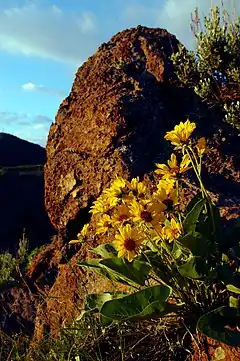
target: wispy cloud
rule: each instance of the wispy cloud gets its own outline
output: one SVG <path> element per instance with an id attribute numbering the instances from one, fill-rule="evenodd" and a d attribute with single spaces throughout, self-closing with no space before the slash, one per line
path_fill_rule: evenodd
<path id="1" fill-rule="evenodd" d="M 30 82 L 24 84 L 20 87 L 25 91 L 30 92 L 34 92 L 34 91 L 46 93 L 57 96 L 62 97 L 66 96 L 66 92 L 65 92 L 61 90 L 53 89 L 45 87 L 42 85 L 38 85 L 34 83 Z"/>
<path id="2" fill-rule="evenodd" d="M 8 8 L 0 12 L 0 49 L 10 52 L 23 54 L 27 56 L 33 56 L 78 64 L 84 61 L 95 49 L 98 37 L 97 21 L 93 13 L 89 12 L 80 12 L 62 11 L 58 6 L 38 6 L 28 2 L 24 6 L 12 8 Z"/>
<path id="3" fill-rule="evenodd" d="M 137 4 L 130 4 L 126 6 L 124 11 L 125 17 L 131 21 L 137 21 L 145 25 L 152 23 L 152 26 L 164 28 L 176 35 L 179 40 L 189 47 L 193 47 L 194 43 L 193 36 L 190 29 L 191 15 L 197 6 L 201 20 L 204 15 L 208 15 L 211 6 L 221 5 L 221 0 L 186 0 L 179 2 L 179 0 L 165 0 L 164 4 L 155 2 L 153 6 L 148 6 Z M 236 15 L 240 15 L 240 5 L 239 0 L 223 0 L 224 7 L 229 11 L 230 15 L 234 9 Z"/>
<path id="4" fill-rule="evenodd" d="M 46 116 L 38 114 L 39 115 L 33 115 L 25 113 L 20 113 L 0 111 L 0 131 L 5 131 L 3 132 L 14 134 L 22 138 L 45 146 L 46 140 L 50 125 L 53 121 L 52 119 Z"/>

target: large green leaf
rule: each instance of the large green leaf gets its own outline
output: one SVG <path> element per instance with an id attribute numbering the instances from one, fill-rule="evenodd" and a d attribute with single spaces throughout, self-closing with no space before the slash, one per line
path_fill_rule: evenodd
<path id="1" fill-rule="evenodd" d="M 234 308 L 239 309 L 240 305 L 240 299 L 232 296 L 230 296 L 229 299 L 229 306 L 232 307 L 236 307 Z"/>
<path id="2" fill-rule="evenodd" d="M 113 272 L 109 269 L 100 263 L 103 260 L 99 259 L 92 259 L 90 260 L 78 262 L 78 266 L 89 268 L 93 268 L 97 274 L 98 274 L 105 277 L 110 280 L 121 283 L 125 285 L 132 286 L 132 284 L 133 282 L 115 272 Z"/>
<path id="3" fill-rule="evenodd" d="M 240 294 L 240 288 L 235 286 L 231 284 L 227 284 L 229 285 L 226 285 L 227 290 L 229 290 L 231 292 L 238 294 Z"/>
<path id="4" fill-rule="evenodd" d="M 168 284 L 169 279 L 170 275 L 169 274 L 169 270 L 165 264 L 164 263 L 160 255 L 156 252 L 154 252 L 149 250 L 144 252 L 144 255 L 141 255 L 136 258 L 140 260 L 146 260 L 146 258 L 151 265 L 154 272 L 158 278 L 162 280 L 166 283 Z"/>
<path id="5" fill-rule="evenodd" d="M 191 199 L 186 208 L 187 213 L 189 213 L 196 204 L 197 203 L 201 200 L 203 199 L 202 193 L 200 192 L 199 192 Z"/>
<path id="6" fill-rule="evenodd" d="M 207 203 L 207 213 L 205 214 L 201 214 L 201 216 L 199 220 L 198 228 L 199 232 L 205 236 L 205 237 L 213 242 L 215 242 L 220 245 L 223 233 L 220 233 L 221 221 L 219 209 L 218 207 L 212 204 Z"/>
<path id="7" fill-rule="evenodd" d="M 161 316 L 169 312 L 168 309 L 168 304 L 166 301 L 171 293 L 171 287 L 160 285 L 162 286 L 155 286 L 147 288 L 127 296 L 123 297 L 119 299 L 108 301 L 104 303 L 100 311 L 101 315 L 105 317 L 109 320 L 115 320 L 119 321 L 134 320 L 148 319 L 154 317 Z M 102 318 L 103 323 L 107 320 Z"/>
<path id="8" fill-rule="evenodd" d="M 190 250 L 193 255 L 195 256 L 199 256 L 206 257 L 211 251 L 209 247 L 209 243 L 207 239 L 204 236 L 198 232 L 190 232 L 185 235 L 185 236 L 178 238 L 177 243 L 179 243 L 184 247 L 185 247 Z"/>
<path id="9" fill-rule="evenodd" d="M 209 270 L 205 259 L 202 259 L 204 258 L 193 256 L 195 257 L 191 257 L 189 261 L 180 266 L 178 266 L 178 270 L 181 275 L 188 278 L 197 279 L 203 279 L 206 277 Z"/>
<path id="10" fill-rule="evenodd" d="M 104 293 L 94 294 L 90 294 L 86 296 L 85 303 L 85 310 L 96 310 L 100 311 L 100 310 L 105 302 L 115 299 L 117 299 L 125 296 L 128 294 L 121 292 L 106 292 Z"/>
<path id="11" fill-rule="evenodd" d="M 97 254 L 103 258 L 107 258 L 116 257 L 117 255 L 117 251 L 113 244 L 109 243 L 104 243 L 106 244 L 101 244 L 97 247 L 92 250 L 95 254 Z"/>
<path id="12" fill-rule="evenodd" d="M 99 265 L 100 259 L 89 259 L 91 260 L 81 261 L 76 264 L 79 266 L 80 266 L 88 268 L 101 268 L 101 265 Z"/>
<path id="13" fill-rule="evenodd" d="M 116 292 L 111 293 L 105 292 L 106 293 L 94 294 L 90 294 L 86 296 L 84 304 L 84 309 L 77 318 L 76 321 L 78 321 L 82 319 L 84 315 L 91 313 L 99 312 L 105 302 L 125 296 L 126 296 L 126 293 Z"/>
<path id="14" fill-rule="evenodd" d="M 194 232 L 196 228 L 197 223 L 204 206 L 206 203 L 204 199 L 201 199 L 194 205 L 190 211 L 186 216 L 183 222 L 183 226 L 185 233 Z"/>
<path id="15" fill-rule="evenodd" d="M 131 261 L 133 262 L 128 262 L 128 261 L 121 258 L 113 257 L 115 258 L 104 259 L 100 261 L 101 266 L 103 266 L 110 270 L 119 276 L 119 277 L 133 281 L 135 283 L 143 286 L 152 267 L 149 263 L 143 262 L 136 260 Z"/>
<path id="16" fill-rule="evenodd" d="M 183 253 L 183 249 L 181 245 L 177 242 L 173 242 L 172 252 L 171 253 L 175 260 L 176 260 L 180 259 Z"/>
<path id="17" fill-rule="evenodd" d="M 240 332 L 235 328 L 240 326 L 240 318 L 238 310 L 233 307 L 223 306 L 206 314 L 201 317 L 198 321 L 197 326 L 198 330 L 206 336 L 218 341 L 226 344 L 232 346 L 236 346 L 240 345 Z"/>

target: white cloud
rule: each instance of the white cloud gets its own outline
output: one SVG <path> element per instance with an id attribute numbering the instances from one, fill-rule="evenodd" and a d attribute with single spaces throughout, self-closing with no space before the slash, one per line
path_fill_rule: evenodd
<path id="1" fill-rule="evenodd" d="M 34 4 L 27 4 L 21 7 L 9 8 L 0 12 L 0 49 L 14 53 L 19 53 L 28 56 L 33 56 L 71 63 L 78 65 L 94 52 L 98 43 L 98 34 L 96 20 L 94 14 L 90 12 L 79 12 L 81 13 L 63 11 L 56 6 L 44 7 L 40 7 Z"/>
<path id="2" fill-rule="evenodd" d="M 50 126 L 53 121 L 52 119 L 46 116 L 38 114 L 39 115 L 33 115 L 25 113 L 6 112 L 2 111 L 0 113 L 0 132 L 4 132 L 17 135 L 21 138 L 37 143 L 45 147 L 48 132 Z"/>
<path id="3" fill-rule="evenodd" d="M 221 6 L 221 0 L 185 0 L 180 2 L 179 0 L 165 0 L 164 5 L 155 3 L 155 6 L 131 5 L 126 6 L 125 11 L 125 17 L 132 21 L 136 20 L 148 26 L 150 22 L 154 27 L 164 28 L 178 37 L 179 40 L 189 47 L 193 47 L 193 35 L 190 30 L 191 16 L 197 6 L 199 12 L 200 18 L 203 19 L 203 15 L 208 15 L 210 7 L 216 5 Z M 223 0 L 224 7 L 228 10 L 230 15 L 234 9 L 237 15 L 240 15 L 240 5 L 239 0 Z"/>
<path id="4" fill-rule="evenodd" d="M 31 92 L 36 91 L 46 93 L 57 96 L 62 97 L 66 96 L 67 95 L 66 92 L 59 90 L 55 89 L 47 88 L 42 85 L 38 85 L 34 83 L 30 82 L 24 84 L 20 87 L 25 91 L 27 91 Z"/>
<path id="5" fill-rule="evenodd" d="M 27 82 L 29 83 L 26 83 L 21 86 L 23 90 L 31 91 L 36 90 L 37 86 L 33 83 L 31 82 Z"/>

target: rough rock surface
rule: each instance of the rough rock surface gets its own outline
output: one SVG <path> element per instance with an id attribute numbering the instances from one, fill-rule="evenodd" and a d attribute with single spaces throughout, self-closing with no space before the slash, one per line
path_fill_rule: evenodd
<path id="1" fill-rule="evenodd" d="M 75 231 L 74 226 L 75 220 L 81 221 L 85 218 L 91 201 L 98 196 L 111 179 L 117 175 L 127 177 L 137 175 L 141 176 L 152 170 L 162 148 L 160 140 L 168 124 L 183 114 L 181 105 L 172 106 L 172 98 L 175 87 L 169 84 L 169 79 L 172 74 L 172 67 L 169 58 L 173 51 L 177 50 L 178 42 L 174 36 L 161 29 L 149 29 L 142 26 L 119 33 L 106 44 L 103 44 L 93 56 L 79 68 L 70 94 L 62 103 L 57 114 L 55 123 L 51 126 L 47 146 L 47 162 L 45 168 L 45 199 L 46 207 L 52 223 L 59 230 L 68 229 L 71 235 Z"/>
<path id="2" fill-rule="evenodd" d="M 104 239 L 94 237 L 92 222 L 89 241 L 81 247 L 69 248 L 67 241 L 75 238 L 81 227 L 89 218 L 88 210 L 92 202 L 116 175 L 128 178 L 133 176 L 150 177 L 156 162 L 166 160 L 172 148 L 163 139 L 164 133 L 178 123 L 188 117 L 199 125 L 196 134 L 213 137 L 211 145 L 215 148 L 205 163 L 205 167 L 211 174 L 206 179 L 207 186 L 222 208 L 222 214 L 228 218 L 235 217 L 239 211 L 240 196 L 239 181 L 239 168 L 240 150 L 238 144 L 239 139 L 231 128 L 222 122 L 221 115 L 211 112 L 191 90 L 181 87 L 175 78 L 170 59 L 171 53 L 177 50 L 178 42 L 175 37 L 164 30 L 139 27 L 118 33 L 108 43 L 101 46 L 95 54 L 78 71 L 70 94 L 61 104 L 55 122 L 51 127 L 47 147 L 47 162 L 45 166 L 45 203 L 52 223 L 58 231 L 58 237 L 33 263 L 28 273 L 29 278 L 37 289 L 46 294 L 45 303 L 40 305 L 37 312 L 35 334 L 36 341 L 47 330 L 53 335 L 57 334 L 61 325 L 71 321 L 79 312 L 85 292 L 110 291 L 116 286 L 102 281 L 94 274 L 79 269 L 75 263 L 80 259 L 85 259 L 89 254 L 88 250 Z M 189 191 L 189 197 L 195 192 L 194 188 Z"/>
<path id="3" fill-rule="evenodd" d="M 97 197 L 105 186 L 117 175 L 127 178 L 131 176 L 141 176 L 152 171 L 156 162 L 165 159 L 167 143 L 162 141 L 164 132 L 188 116 L 202 125 L 198 128 L 202 135 L 212 135 L 219 127 L 216 117 L 205 108 L 189 89 L 179 88 L 173 73 L 170 55 L 176 50 L 179 43 L 174 36 L 161 29 L 151 29 L 140 26 L 134 29 L 126 30 L 114 36 L 107 44 L 103 44 L 93 56 L 79 68 L 70 94 L 61 104 L 55 122 L 51 127 L 47 145 L 47 162 L 45 168 L 45 204 L 52 223 L 59 231 L 67 231 L 70 238 L 74 237 L 80 226 L 88 217 L 87 213 L 92 200 Z M 226 139 L 217 161 L 219 169 L 227 168 L 230 161 L 228 157 L 229 149 L 232 156 L 236 150 L 240 153 L 235 139 L 235 149 L 229 133 L 230 127 L 226 126 L 221 137 Z M 201 108 L 201 119 L 195 119 Z M 214 163 L 213 173 L 219 173 Z M 208 121 L 212 118 L 212 124 Z"/>

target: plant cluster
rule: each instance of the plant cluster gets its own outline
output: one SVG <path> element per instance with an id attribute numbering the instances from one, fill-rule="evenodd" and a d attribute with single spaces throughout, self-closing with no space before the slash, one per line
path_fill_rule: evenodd
<path id="1" fill-rule="evenodd" d="M 23 231 L 23 235 L 19 242 L 18 248 L 16 254 L 16 255 L 11 254 L 6 252 L 4 253 L 0 253 L 0 291 L 6 287 L 16 285 L 18 282 L 19 276 L 30 260 L 28 252 L 28 239 Z"/>
<path id="2" fill-rule="evenodd" d="M 239 218 L 233 228 L 223 226 L 218 209 L 212 201 L 201 179 L 202 158 L 209 151 L 205 138 L 195 139 L 191 138 L 196 126 L 188 120 L 177 125 L 165 135 L 165 139 L 171 142 L 175 150 L 166 164 L 157 164 L 156 174 L 160 175 L 156 189 L 149 190 L 144 183 L 135 178 L 129 181 L 119 177 L 115 179 L 109 188 L 105 189 L 91 208 L 91 213 L 98 218 L 96 234 L 105 234 L 113 242 L 100 245 L 93 250 L 100 258 L 79 262 L 79 266 L 90 267 L 110 279 L 131 287 L 131 293 L 121 292 L 87 295 L 84 314 L 97 313 L 103 326 L 106 327 L 115 323 L 159 318 L 171 314 L 192 316 L 192 329 L 195 334 L 196 328 L 205 335 L 230 345 L 240 345 L 239 320 L 239 296 L 240 292 L 239 273 L 239 259 L 240 253 L 239 240 Z M 180 207 L 179 187 L 183 174 L 190 169 L 194 171 L 199 183 L 199 193 L 192 199 L 183 212 Z M 87 224 L 79 234 L 79 239 L 84 240 L 87 235 Z"/>
<path id="3" fill-rule="evenodd" d="M 196 42 L 196 46 L 194 51 L 188 51 L 182 44 L 179 48 L 179 51 L 172 56 L 176 74 L 181 82 L 185 85 L 192 87 L 199 96 L 212 107 L 220 108 L 225 114 L 225 121 L 240 131 L 240 111 L 239 107 L 240 95 L 240 18 L 231 18 L 223 7 L 222 11 L 218 6 L 211 9 L 209 16 L 204 17 L 203 25 L 199 18 L 197 8 L 195 12 L 195 16 L 192 20 L 192 29 Z"/>

